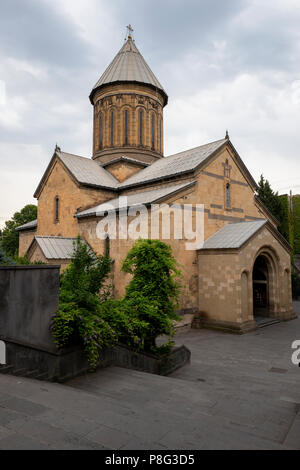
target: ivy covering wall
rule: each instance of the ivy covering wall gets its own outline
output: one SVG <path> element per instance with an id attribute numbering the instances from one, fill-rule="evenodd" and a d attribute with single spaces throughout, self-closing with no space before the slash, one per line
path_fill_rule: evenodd
<path id="1" fill-rule="evenodd" d="M 280 224 L 279 229 L 281 233 L 286 239 L 290 244 L 293 248 L 294 240 L 293 218 L 290 209 L 290 201 L 288 195 L 282 195 L 278 197 L 281 205 Z"/>
<path id="2" fill-rule="evenodd" d="M 294 195 L 292 201 L 293 199 L 293 219 L 294 239 L 294 254 L 296 254 L 300 255 L 300 195 Z"/>

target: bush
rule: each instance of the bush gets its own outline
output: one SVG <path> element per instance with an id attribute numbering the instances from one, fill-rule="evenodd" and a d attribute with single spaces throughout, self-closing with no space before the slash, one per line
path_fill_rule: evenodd
<path id="1" fill-rule="evenodd" d="M 60 285 L 59 310 L 52 320 L 50 326 L 56 345 L 60 348 L 72 343 L 77 337 L 83 347 L 88 359 L 91 368 L 95 368 L 99 359 L 99 350 L 117 341 L 117 334 L 109 324 L 101 318 L 101 306 L 103 299 L 107 297 L 108 289 L 104 286 L 110 271 L 111 260 L 107 257 L 101 255 L 96 256 L 88 246 L 78 237 L 76 242 L 73 256 L 71 262 L 64 272 L 61 276 Z"/>
<path id="2" fill-rule="evenodd" d="M 13 265 L 15 264 L 13 260 L 5 254 L 4 250 L 3 250 L 1 242 L 0 243 L 0 265 Z"/>
<path id="3" fill-rule="evenodd" d="M 174 279 L 181 275 L 176 261 L 172 254 L 171 247 L 165 243 L 158 240 L 138 240 L 128 253 L 122 267 L 122 271 L 132 274 L 132 279 L 126 289 L 126 294 L 124 300 L 130 318 L 136 319 L 147 325 L 146 329 L 143 333 L 143 347 L 145 351 L 151 352 L 160 352 L 156 345 L 156 338 L 161 335 L 167 335 L 170 337 L 174 335 L 174 330 L 173 321 L 179 319 L 176 313 L 176 309 L 180 290 L 180 284 Z M 168 342 L 171 348 L 172 342 Z"/>
<path id="4" fill-rule="evenodd" d="M 179 286 L 175 279 L 180 273 L 178 269 L 170 247 L 163 242 L 150 240 L 139 240 L 132 248 L 127 255 L 122 267 L 123 271 L 133 274 L 131 282 L 127 287 L 125 298 L 118 300 L 109 299 L 110 293 L 106 282 L 110 271 L 111 261 L 108 257 L 100 255 L 96 256 L 88 246 L 78 237 L 71 262 L 61 276 L 59 308 L 50 325 L 56 345 L 61 348 L 77 341 L 82 345 L 92 370 L 98 365 L 100 350 L 117 342 L 124 344 L 137 351 L 148 351 L 156 354 L 168 352 L 173 344 L 171 340 L 162 346 L 157 348 L 155 341 L 157 336 L 165 334 L 171 337 L 174 333 L 173 321 L 179 318 L 175 312 L 179 290 Z"/>
<path id="5" fill-rule="evenodd" d="M 18 252 L 19 237 L 19 233 L 16 229 L 17 227 L 36 219 L 37 217 L 37 206 L 31 204 L 27 204 L 20 212 L 16 212 L 10 220 L 5 222 L 5 226 L 2 233 L 2 247 L 6 254 L 11 257 L 16 257 Z"/>

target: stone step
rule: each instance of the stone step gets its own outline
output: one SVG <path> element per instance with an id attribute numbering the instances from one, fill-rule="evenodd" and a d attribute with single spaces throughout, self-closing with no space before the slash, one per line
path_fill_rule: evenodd
<path id="1" fill-rule="evenodd" d="M 47 372 L 43 372 L 45 373 L 39 373 L 32 378 L 34 378 L 38 380 L 47 380 L 51 381 L 49 376 Z"/>
<path id="2" fill-rule="evenodd" d="M 24 376 L 26 374 L 27 370 L 25 368 L 21 368 L 19 369 L 13 369 L 13 371 L 11 373 L 16 376 Z"/>
<path id="3" fill-rule="evenodd" d="M 11 365 L 6 364 L 4 365 L 0 365 L 0 373 L 7 374 L 12 372 L 13 368 L 13 366 Z"/>
<path id="4" fill-rule="evenodd" d="M 24 377 L 31 378 L 35 378 L 40 373 L 39 370 L 35 369 L 36 370 L 31 370 L 24 373 Z"/>
<path id="5" fill-rule="evenodd" d="M 280 321 L 276 319 L 264 319 L 262 320 L 256 320 L 258 327 L 258 328 L 262 328 L 270 325 L 280 323 Z"/>

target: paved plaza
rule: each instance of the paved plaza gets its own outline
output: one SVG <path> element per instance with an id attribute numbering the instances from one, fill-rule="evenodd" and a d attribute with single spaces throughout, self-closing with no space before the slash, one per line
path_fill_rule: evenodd
<path id="1" fill-rule="evenodd" d="M 300 302 L 295 302 L 294 306 L 299 318 L 293 321 L 275 324 L 241 336 L 206 330 L 192 330 L 178 335 L 177 342 L 190 348 L 192 355 L 192 363 L 166 377 L 113 367 L 77 378 L 66 384 L 57 384 L 0 374 L 0 449 L 226 449 L 300 449 L 300 368 L 291 362 L 292 342 L 300 337 Z"/>

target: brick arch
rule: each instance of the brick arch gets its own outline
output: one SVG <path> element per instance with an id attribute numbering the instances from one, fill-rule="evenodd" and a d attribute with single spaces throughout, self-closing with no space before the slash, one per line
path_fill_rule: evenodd
<path id="1" fill-rule="evenodd" d="M 112 111 L 114 114 L 114 127 L 113 132 L 114 136 L 113 143 L 113 147 L 116 147 L 118 144 L 118 135 L 119 133 L 117 127 L 119 118 L 118 113 L 118 107 L 114 104 L 110 104 L 104 111 L 105 115 L 105 119 L 104 136 L 105 134 L 104 143 L 104 147 L 112 147 L 111 144 L 111 117 Z"/>
<path id="2" fill-rule="evenodd" d="M 132 141 L 133 129 L 133 119 L 134 113 L 133 106 L 127 103 L 123 105 L 121 105 L 119 110 L 120 114 L 120 127 L 121 125 L 120 134 L 120 144 L 123 145 L 131 145 L 136 143 Z M 127 144 L 125 141 L 125 111 L 128 111 L 128 118 L 127 129 L 128 135 Z"/>
<path id="3" fill-rule="evenodd" d="M 140 104 L 135 108 L 136 124 L 136 145 L 139 146 L 146 147 L 147 143 L 146 138 L 147 140 L 146 124 L 148 111 L 145 105 Z M 142 138 L 141 140 L 140 127 L 140 111 L 143 111 L 142 128 Z"/>
<path id="4" fill-rule="evenodd" d="M 280 311 L 279 310 L 280 304 L 279 280 L 280 266 L 280 260 L 279 256 L 274 248 L 268 245 L 259 248 L 255 254 L 252 260 L 251 272 L 253 276 L 254 265 L 260 256 L 265 260 L 268 272 L 267 273 L 268 304 L 268 316 L 276 316 L 276 312 Z M 254 314 L 254 305 L 253 307 L 253 316 Z M 253 283 L 252 285 L 252 293 L 253 291 Z"/>

